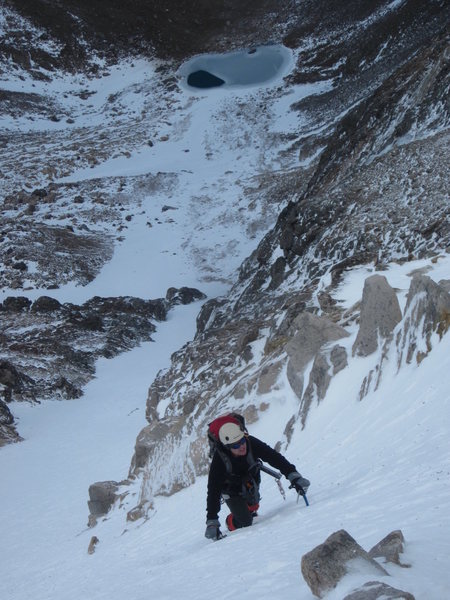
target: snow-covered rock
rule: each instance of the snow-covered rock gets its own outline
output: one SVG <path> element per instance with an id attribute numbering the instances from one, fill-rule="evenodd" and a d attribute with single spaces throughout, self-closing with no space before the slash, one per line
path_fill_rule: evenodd
<path id="1" fill-rule="evenodd" d="M 323 598 L 329 590 L 335 588 L 341 579 L 348 573 L 350 569 L 363 571 L 369 577 L 388 575 L 387 571 L 372 558 L 356 541 L 346 530 L 339 530 L 331 535 L 320 545 L 302 556 L 301 563 L 301 571 L 311 590 L 316 597 Z"/>
<path id="2" fill-rule="evenodd" d="M 369 581 L 359 588 L 344 597 L 343 600 L 390 600 L 388 599 L 397 600 L 415 600 L 414 596 L 408 592 L 403 591 L 393 587 L 383 582 L 373 581 Z"/>

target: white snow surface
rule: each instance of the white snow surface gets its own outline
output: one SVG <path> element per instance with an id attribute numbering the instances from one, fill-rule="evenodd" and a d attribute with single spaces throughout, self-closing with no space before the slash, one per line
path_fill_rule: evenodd
<path id="1" fill-rule="evenodd" d="M 357 398 L 362 375 L 373 358 L 356 359 L 333 379 L 325 400 L 311 411 L 305 430 L 296 429 L 285 454 L 311 482 L 308 507 L 284 485 L 288 499 L 284 502 L 272 478 L 263 475 L 261 509 L 253 527 L 232 533 L 218 543 L 204 539 L 206 488 L 206 477 L 171 497 L 157 497 L 149 520 L 126 524 L 123 510 L 117 508 L 93 529 L 87 528 L 89 484 L 101 480 L 126 478 L 137 432 L 146 424 L 144 416 L 147 389 L 158 371 L 170 365 L 170 355 L 193 336 L 200 303 L 174 309 L 166 323 L 159 324 L 155 340 L 118 357 L 98 362 L 96 378 L 88 385 L 83 398 L 68 402 L 47 401 L 38 406 L 16 402 L 12 408 L 25 441 L 0 449 L 0 532 L 0 568 L 1 598 L 9 600 L 68 600 L 171 599 L 200 600 L 241 598 L 258 600 L 278 598 L 313 599 L 300 571 L 301 557 L 337 530 L 346 529 L 367 551 L 392 530 L 401 529 L 406 539 L 403 561 L 411 568 L 385 565 L 391 576 L 383 578 L 386 583 L 415 594 L 416 600 L 444 600 L 450 597 L 450 335 L 437 342 L 420 365 L 408 365 L 397 372 L 393 360 L 386 364 L 380 387 L 359 402 Z M 152 253 L 152 272 L 163 279 L 143 283 L 149 266 L 140 223 L 128 229 L 124 244 L 94 282 L 82 290 L 68 286 L 60 292 L 60 300 L 80 301 L 81 296 L 142 293 L 147 297 L 158 297 L 186 268 L 182 237 L 157 237 L 162 246 Z M 298 402 L 287 384 L 277 395 L 282 405 L 269 409 L 250 432 L 273 445 L 281 438 L 287 415 Z M 426 268 L 433 279 L 449 278 L 450 260 L 445 255 L 436 262 L 422 261 L 404 266 L 392 265 L 383 274 L 398 291 L 402 307 L 413 268 Z M 129 159 L 110 160 L 94 169 L 73 174 L 72 180 L 118 174 L 143 173 L 150 168 L 153 148 Z M 201 141 L 191 129 L 192 150 L 179 164 L 179 170 L 190 169 L 189 178 L 204 178 L 205 187 L 212 184 L 214 174 L 201 159 Z M 369 266 L 349 272 L 337 298 L 347 307 L 361 298 L 364 279 L 372 272 Z M 327 596 L 327 600 L 336 600 L 373 577 L 355 571 Z M 221 170 L 248 168 L 258 155 L 248 149 L 242 166 L 242 154 L 230 152 L 221 157 Z M 183 139 L 177 149 L 171 141 L 159 155 L 156 169 L 173 170 L 174 155 L 179 160 Z M 199 117 L 225 97 L 222 92 L 205 96 L 205 104 L 195 104 Z M 242 243 L 233 263 L 245 257 L 255 240 Z M 87 550 L 92 534 L 100 538 L 94 554 L 88 555 Z M 226 291 L 226 285 L 210 284 L 209 294 Z M 234 202 L 232 193 L 219 198 L 222 204 Z M 188 284 L 201 286 L 194 273 Z M 215 235 L 213 226 L 205 235 Z M 131 255 L 135 271 L 130 271 Z M 227 513 L 222 509 L 222 524 Z"/>
<path id="2" fill-rule="evenodd" d="M 113 156 L 94 166 L 79 168 L 54 181 L 69 183 L 98 179 L 104 181 L 104 189 L 117 187 L 117 179 L 160 173 L 176 174 L 177 182 L 173 191 L 158 191 L 145 196 L 136 208 L 122 243 L 116 245 L 114 258 L 89 285 L 82 287 L 70 283 L 57 290 L 26 289 L 27 296 L 33 300 L 44 293 L 65 302 L 81 303 L 95 295 L 131 295 L 147 298 L 164 297 L 168 287 L 194 286 L 199 288 L 211 298 L 225 293 L 235 279 L 237 270 L 243 260 L 255 249 L 261 238 L 273 224 L 283 206 L 273 200 L 249 206 L 243 189 L 258 189 L 260 173 L 284 173 L 297 164 L 297 156 L 279 158 L 279 152 L 287 144 L 280 136 L 298 125 L 302 117 L 288 106 L 306 96 L 324 93 L 331 87 L 325 82 L 296 86 L 294 90 L 272 92 L 280 82 L 280 77 L 258 88 L 242 86 L 235 90 L 221 89 L 187 91 L 180 86 L 165 105 L 158 94 L 162 94 L 156 62 L 135 59 L 113 67 L 101 79 L 86 79 L 80 75 L 55 75 L 51 82 L 33 82 L 27 74 L 0 81 L 0 88 L 21 92 L 31 91 L 46 94 L 68 109 L 82 138 L 86 130 L 99 132 L 112 130 L 136 132 L 135 146 L 123 153 L 115 140 Z M 67 130 L 67 144 L 77 137 L 65 121 L 53 122 L 36 114 L 31 121 L 29 117 L 0 117 L 0 131 L 38 132 Z M 111 116 L 110 96 L 120 96 L 122 113 L 120 117 Z M 18 294 L 18 290 L 0 289 L 0 299 Z M 91 95 L 85 104 L 77 97 L 82 89 Z M 51 160 L 61 167 L 64 157 L 51 156 Z M 44 187 L 51 181 L 43 175 L 38 185 Z M 63 216 L 55 212 L 61 225 L 65 223 Z M 17 186 L 28 185 L 22 181 L 17 181 Z"/>

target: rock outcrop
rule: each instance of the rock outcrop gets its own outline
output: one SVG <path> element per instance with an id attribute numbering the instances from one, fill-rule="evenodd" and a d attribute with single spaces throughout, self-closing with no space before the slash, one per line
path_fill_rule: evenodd
<path id="1" fill-rule="evenodd" d="M 373 558 L 384 558 L 386 562 L 390 562 L 403 567 L 408 567 L 409 565 L 403 564 L 400 560 L 400 554 L 403 553 L 405 540 L 403 534 L 400 530 L 395 530 L 389 534 L 369 550 L 369 555 Z"/>
<path id="2" fill-rule="evenodd" d="M 365 584 L 344 597 L 343 600 L 415 600 L 415 597 L 409 593 L 395 588 L 385 583 L 374 581 L 370 581 Z"/>
<path id="3" fill-rule="evenodd" d="M 362 570 L 369 575 L 370 571 L 374 576 L 383 576 L 388 575 L 385 569 L 378 564 L 345 530 L 340 530 L 331 535 L 320 545 L 303 556 L 301 562 L 301 571 L 313 594 L 321 599 L 327 592 L 336 587 L 339 582 L 348 572 Z"/>
<path id="4" fill-rule="evenodd" d="M 313 402 L 319 402 L 325 398 L 332 377 L 348 366 L 347 353 L 346 349 L 342 346 L 338 345 L 334 345 L 330 348 L 321 350 L 315 357 L 309 376 L 309 381 L 301 400 L 299 412 L 300 420 L 303 428 L 305 426 L 307 417 Z"/>
<path id="5" fill-rule="evenodd" d="M 432 348 L 448 331 L 450 324 L 450 295 L 446 289 L 423 274 L 414 274 L 408 292 L 406 305 L 402 319 L 383 342 L 379 360 L 363 380 L 360 392 L 360 399 L 367 395 L 370 390 L 376 390 L 380 382 L 383 372 L 383 366 L 392 351 L 396 356 L 397 369 L 401 369 L 402 365 L 412 363 L 419 364 L 428 355 Z M 392 296 L 388 291 L 388 297 Z"/>
<path id="6" fill-rule="evenodd" d="M 425 358 L 432 348 L 434 339 L 440 339 L 448 330 L 450 326 L 450 296 L 449 292 L 424 274 L 418 274 L 413 277 L 407 298 L 405 310 L 405 323 L 397 338 L 398 356 L 399 367 L 403 361 L 410 364 L 414 359 L 418 364 Z"/>
<path id="7" fill-rule="evenodd" d="M 324 597 L 331 590 L 338 587 L 343 578 L 348 574 L 359 574 L 370 577 L 371 573 L 374 577 L 387 576 L 388 572 L 374 559 L 378 557 L 384 557 L 388 561 L 401 565 L 399 555 L 403 550 L 404 538 L 402 532 L 398 530 L 391 533 L 373 547 L 369 553 L 365 551 L 347 531 L 341 530 L 331 535 L 321 544 L 303 556 L 301 562 L 301 571 L 304 578 L 314 595 L 319 598 Z M 404 600 L 414 600 L 414 596 L 409 593 L 395 588 L 384 582 L 376 581 L 369 581 L 345 596 L 345 600 L 378 600 L 392 598 Z"/>
<path id="8" fill-rule="evenodd" d="M 388 283 L 385 277 L 380 275 L 373 275 L 365 280 L 362 298 L 360 314 L 360 324 L 358 333 L 353 348 L 353 354 L 361 356 L 367 356 L 377 350 L 379 343 L 379 339 L 386 339 L 391 335 L 395 327 L 403 317 L 398 300 L 394 291 Z"/>
<path id="9" fill-rule="evenodd" d="M 115 481 L 105 481 L 101 482 L 97 482 L 89 486 L 89 498 L 88 505 L 90 513 L 89 522 L 90 527 L 94 525 L 99 517 L 107 514 L 110 509 L 117 499 L 118 497 L 119 483 Z"/>
<path id="10" fill-rule="evenodd" d="M 286 351 L 289 357 L 287 368 L 287 375 L 292 388 L 299 398 L 302 398 L 304 389 L 303 374 L 308 364 L 315 359 L 318 352 L 325 344 L 329 344 L 349 335 L 349 333 L 342 327 L 332 322 L 324 316 L 319 316 L 306 312 L 298 316 L 293 322 L 292 327 L 296 333 L 291 337 L 286 345 Z M 321 396 L 323 399 L 323 392 Z"/>
<path id="11" fill-rule="evenodd" d="M 318 403 L 324 398 L 332 377 L 347 365 L 347 357 L 345 349 L 333 342 L 349 336 L 348 332 L 341 326 L 331 321 L 326 316 L 319 316 L 306 312 L 294 319 L 293 326 L 297 331 L 290 339 L 286 345 L 286 351 L 289 358 L 287 365 L 287 377 L 292 388 L 300 399 L 299 416 L 304 427 L 310 407 L 315 399 Z M 308 365 L 313 362 L 306 387 L 304 378 Z"/>
<path id="12" fill-rule="evenodd" d="M 14 417 L 5 401 L 0 398 L 0 447 L 6 444 L 21 441 L 22 439 L 16 430 Z M 0 384 L 0 394 L 4 395 L 8 393 L 8 388 L 4 384 Z"/>

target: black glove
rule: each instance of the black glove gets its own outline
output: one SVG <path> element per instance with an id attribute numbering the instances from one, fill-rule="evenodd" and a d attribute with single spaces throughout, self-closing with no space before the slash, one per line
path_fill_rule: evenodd
<path id="1" fill-rule="evenodd" d="M 221 539 L 222 535 L 220 531 L 220 524 L 218 519 L 211 519 L 207 520 L 206 525 L 205 537 L 209 539 L 216 540 Z"/>
<path id="2" fill-rule="evenodd" d="M 310 485 L 310 481 L 301 476 L 298 472 L 294 471 L 288 475 L 287 479 L 291 482 L 290 489 L 294 487 L 297 493 L 303 496 L 305 495 Z"/>

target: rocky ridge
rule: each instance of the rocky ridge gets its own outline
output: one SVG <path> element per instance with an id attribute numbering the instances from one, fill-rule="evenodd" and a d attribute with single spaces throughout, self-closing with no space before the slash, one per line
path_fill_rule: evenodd
<path id="1" fill-rule="evenodd" d="M 33 302 L 25 297 L 9 297 L 0 304 L 0 321 L 2 329 L 2 357 L 0 361 L 0 446 L 11 441 L 17 441 L 21 438 L 14 425 L 14 419 L 7 405 L 12 401 L 22 401 L 39 402 L 45 399 L 75 399 L 80 397 L 87 382 L 94 377 L 96 360 L 101 357 L 111 358 L 144 342 L 151 341 L 157 322 L 166 320 L 168 312 L 178 304 L 186 304 L 206 297 L 199 290 L 188 288 L 170 288 L 165 299 L 150 300 L 128 297 L 101 298 L 94 297 L 80 306 L 69 303 L 62 304 L 49 296 L 42 296 Z"/>

